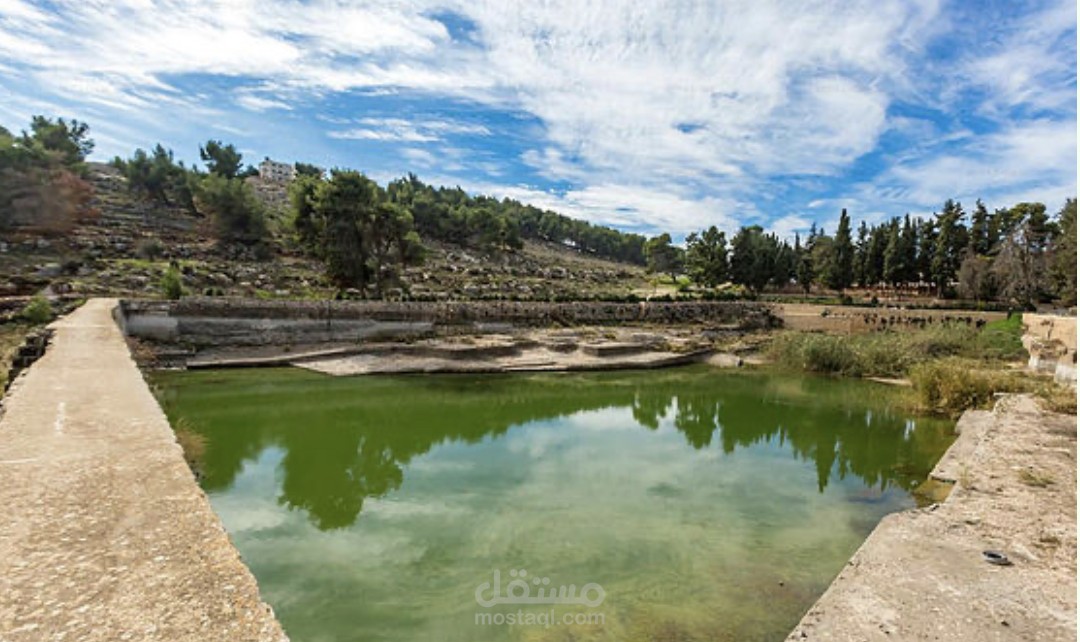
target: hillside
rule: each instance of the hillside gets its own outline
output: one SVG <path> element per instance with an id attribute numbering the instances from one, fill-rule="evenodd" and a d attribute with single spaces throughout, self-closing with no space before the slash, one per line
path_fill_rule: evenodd
<path id="1" fill-rule="evenodd" d="M 0 297 L 29 296 L 44 291 L 59 295 L 152 297 L 161 296 L 160 279 L 172 260 L 180 265 L 185 293 L 272 298 L 329 298 L 337 292 L 326 280 L 321 262 L 298 252 L 286 224 L 284 189 L 251 179 L 257 192 L 274 213 L 271 220 L 273 256 L 263 261 L 240 247 L 221 248 L 216 244 L 209 221 L 178 207 L 167 207 L 130 195 L 124 178 L 110 166 L 92 163 L 87 177 L 94 190 L 92 204 L 98 215 L 80 222 L 60 236 L 15 230 L 0 239 Z M 521 251 L 491 254 L 422 238 L 428 254 L 423 264 L 406 270 L 401 287 L 390 290 L 388 297 L 423 300 L 462 299 L 516 299 L 525 300 L 621 298 L 648 285 L 642 267 L 599 259 L 558 245 L 527 241 Z"/>

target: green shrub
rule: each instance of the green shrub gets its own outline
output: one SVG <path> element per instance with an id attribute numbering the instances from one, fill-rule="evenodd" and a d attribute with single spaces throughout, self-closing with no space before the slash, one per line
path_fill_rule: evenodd
<path id="1" fill-rule="evenodd" d="M 856 375 L 861 374 L 857 356 L 849 343 L 839 336 L 817 335 L 814 340 L 808 341 L 801 348 L 801 359 L 806 369 L 817 372 L 852 374 Z"/>
<path id="2" fill-rule="evenodd" d="M 180 299 L 183 294 L 183 287 L 180 273 L 176 266 L 170 266 L 165 272 L 161 278 L 160 285 L 162 293 L 167 299 L 174 300 Z"/>
<path id="3" fill-rule="evenodd" d="M 261 245 L 268 234 L 265 212 L 266 208 L 259 200 L 250 186 L 242 178 L 228 178 L 215 174 L 209 174 L 201 179 L 198 187 L 196 200 L 200 212 L 211 216 L 216 228 L 219 240 L 226 243 L 237 242 L 248 246 Z"/>
<path id="4" fill-rule="evenodd" d="M 991 322 L 984 326 L 977 336 L 976 349 L 982 354 L 990 358 L 1006 360 L 1015 360 L 1026 359 L 1027 352 L 1022 343 L 1021 338 L 1024 332 L 1021 314 L 1014 314 L 1003 320 Z"/>
<path id="5" fill-rule="evenodd" d="M 1032 383 L 1013 373 L 980 369 L 979 364 L 963 359 L 944 359 L 915 365 L 909 373 L 919 406 L 923 410 L 942 415 L 957 416 L 969 408 L 984 407 L 992 401 L 994 393 L 1005 392 L 1026 392 L 1032 389 Z"/>
<path id="6" fill-rule="evenodd" d="M 165 248 L 158 239 L 143 239 L 138 242 L 134 251 L 138 257 L 149 260 L 155 260 L 163 256 Z"/>
<path id="7" fill-rule="evenodd" d="M 51 305 L 47 299 L 41 295 L 37 295 L 21 310 L 20 315 L 24 320 L 34 324 L 43 324 L 48 322 L 53 319 L 54 314 Z"/>
<path id="8" fill-rule="evenodd" d="M 902 335 L 902 341 L 906 346 L 906 350 L 913 352 L 917 360 L 956 355 L 962 355 L 976 358 L 980 355 L 972 353 L 978 333 L 974 327 L 963 323 L 942 322 L 944 323 L 932 324 L 925 328 L 912 332 L 897 331 L 897 335 Z"/>
<path id="9" fill-rule="evenodd" d="M 785 333 L 774 339 L 768 350 L 771 357 L 780 364 L 793 368 L 813 372 L 851 376 L 877 376 L 886 377 L 903 376 L 911 362 L 911 352 L 899 333 L 885 332 L 863 335 L 847 336 L 812 333 Z"/>
<path id="10" fill-rule="evenodd" d="M 904 375 L 913 362 L 917 360 L 920 353 L 911 346 L 911 337 L 899 332 L 882 332 L 847 338 L 851 349 L 858 355 L 859 374 L 863 376 L 892 377 L 900 377 Z"/>
<path id="11" fill-rule="evenodd" d="M 1005 331 L 988 326 L 981 332 L 968 324 L 958 323 L 940 323 L 914 330 L 890 330 L 854 335 L 831 335 L 815 333 L 785 333 L 774 339 L 769 348 L 770 357 L 782 365 L 807 371 L 855 376 L 904 377 L 915 364 L 953 356 L 985 360 L 1012 359 L 1025 354 L 1021 345 L 1017 351 L 1018 337 L 1011 326 Z"/>
<path id="12" fill-rule="evenodd" d="M 858 376 L 862 374 L 857 362 L 857 356 L 852 349 L 847 337 L 833 335 L 810 333 L 793 333 L 780 334 L 770 345 L 768 351 L 773 360 L 789 367 L 813 372 L 843 374 Z"/>

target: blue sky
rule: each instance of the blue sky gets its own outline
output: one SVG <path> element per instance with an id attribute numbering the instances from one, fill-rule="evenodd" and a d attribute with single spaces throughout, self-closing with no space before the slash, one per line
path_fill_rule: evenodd
<path id="1" fill-rule="evenodd" d="M 979 196 L 992 208 L 1035 199 L 1055 210 L 1076 192 L 1076 2 L 940 2 L 932 0 L 529 1 L 477 0 L 315 1 L 0 0 L 0 124 L 18 130 L 37 112 L 88 121 L 101 160 L 161 142 L 189 161 L 196 160 L 198 145 L 210 137 L 235 143 L 253 163 L 264 157 L 360 169 L 382 182 L 410 171 L 433 183 L 514 198 L 602 224 L 647 233 L 670 230 L 677 236 L 714 224 L 728 231 L 753 222 L 787 236 L 815 222 L 832 230 L 841 207 L 869 222 L 908 212 L 925 215 L 953 197 L 970 207 Z"/>

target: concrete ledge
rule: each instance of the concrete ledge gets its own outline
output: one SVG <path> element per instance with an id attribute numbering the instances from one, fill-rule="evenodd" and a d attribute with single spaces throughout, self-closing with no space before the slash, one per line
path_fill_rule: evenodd
<path id="1" fill-rule="evenodd" d="M 553 351 L 541 346 L 531 346 L 505 354 L 486 354 L 483 348 L 474 350 L 466 348 L 455 350 L 460 354 L 450 354 L 447 350 L 403 349 L 387 352 L 366 352 L 335 357 L 294 361 L 291 365 L 334 376 L 346 376 L 376 374 L 457 373 L 473 374 L 525 372 L 602 371 L 630 369 L 659 369 L 704 361 L 713 352 L 708 349 L 677 353 L 643 350 L 612 356 L 597 356 L 581 351 Z"/>
<path id="2" fill-rule="evenodd" d="M 0 504 L 5 510 L 0 525 L 0 641 L 13 642 L 50 640 L 279 641 L 287 639 L 269 607 L 261 601 L 255 580 L 242 561 L 186 465 L 169 424 L 130 357 L 124 338 L 110 314 L 117 302 L 97 298 L 54 324 L 55 336 L 48 350 L 21 378 L 6 402 L 7 411 L 0 421 Z"/>
<path id="3" fill-rule="evenodd" d="M 993 412 L 968 411 L 959 421 L 960 435 L 933 474 L 957 484 L 943 504 L 887 516 L 858 550 L 818 602 L 806 614 L 787 640 L 872 642 L 888 640 L 989 641 L 1076 641 L 1076 417 L 1042 412 L 1030 396 L 1009 395 L 999 401 Z M 1003 551 L 1011 560 L 1012 566 L 996 566 L 983 561 L 983 550 Z"/>
<path id="4" fill-rule="evenodd" d="M 993 425 L 993 416 L 991 412 L 976 410 L 971 410 L 966 412 L 960 417 L 954 430 L 956 434 L 960 436 L 950 447 L 935 466 L 929 476 L 931 480 L 950 483 L 956 483 L 965 477 L 976 450 L 985 439 L 988 431 Z"/>

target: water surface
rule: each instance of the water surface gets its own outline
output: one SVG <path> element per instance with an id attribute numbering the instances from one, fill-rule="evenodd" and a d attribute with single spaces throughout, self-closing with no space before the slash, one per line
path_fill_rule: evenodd
<path id="1" fill-rule="evenodd" d="M 331 378 L 293 369 L 171 373 L 155 376 L 169 418 L 207 437 L 202 485 L 293 642 L 363 640 L 782 640 L 884 514 L 912 506 L 911 494 L 951 441 L 951 424 L 908 416 L 891 408 L 892 389 L 877 384 L 770 373 L 727 373 L 703 367 L 636 373 Z M 504 587 L 518 568 L 554 586 L 598 584 L 606 594 L 601 605 L 478 605 L 476 591 L 499 570 Z M 494 624 L 493 614 L 531 616 L 538 625 Z M 565 624 L 563 617 L 592 617 Z"/>

